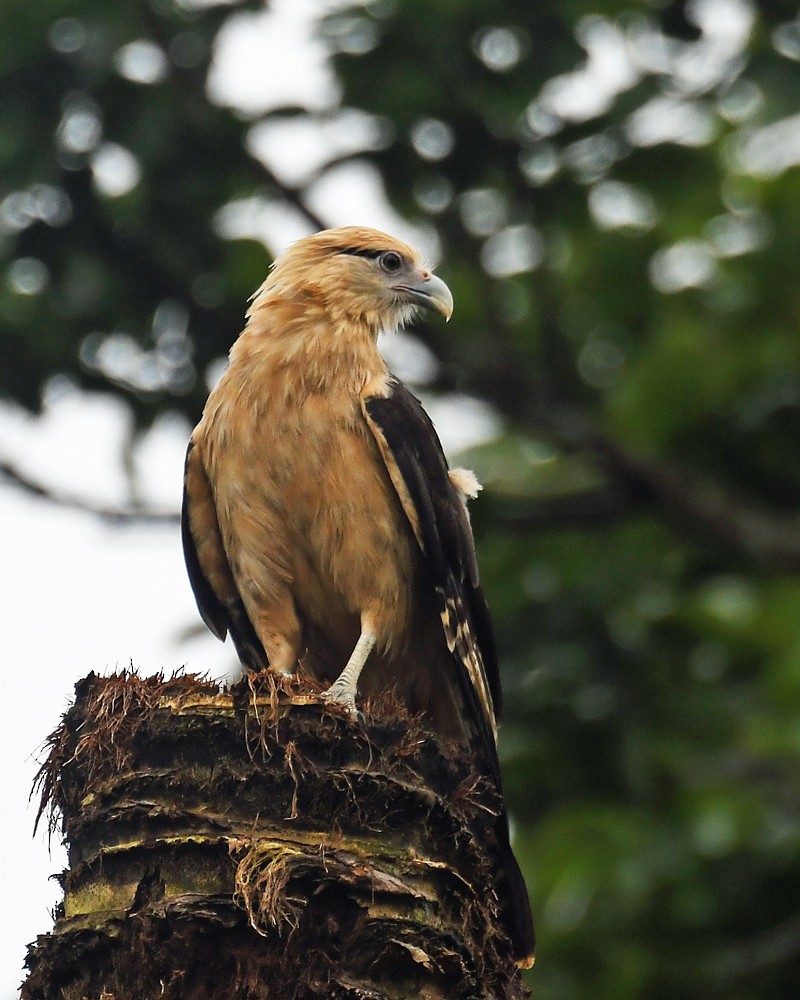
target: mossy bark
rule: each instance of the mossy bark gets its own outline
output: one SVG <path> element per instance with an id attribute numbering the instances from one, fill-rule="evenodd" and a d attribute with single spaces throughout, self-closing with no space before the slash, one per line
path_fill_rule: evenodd
<path id="1" fill-rule="evenodd" d="M 524 998 L 528 994 L 513 964 L 509 942 L 498 921 L 492 829 L 493 794 L 461 753 L 442 745 L 396 705 L 367 705 L 368 721 L 356 724 L 323 706 L 305 683 L 277 681 L 266 674 L 225 689 L 195 677 L 143 678 L 127 673 L 106 678 L 91 675 L 77 686 L 75 703 L 51 738 L 51 752 L 40 773 L 44 808 L 60 816 L 69 850 L 69 870 L 63 874 L 64 899 L 52 933 L 40 936 L 29 952 L 21 1000 L 181 1000 L 281 998 Z"/>

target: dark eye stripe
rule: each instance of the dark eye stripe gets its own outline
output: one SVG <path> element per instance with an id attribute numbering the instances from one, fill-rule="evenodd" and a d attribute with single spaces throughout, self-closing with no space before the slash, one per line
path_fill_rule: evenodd
<path id="1" fill-rule="evenodd" d="M 339 253 L 344 254 L 363 257 L 370 259 L 377 259 L 386 251 L 378 250 L 365 249 L 355 248 L 343 247 L 338 250 Z"/>

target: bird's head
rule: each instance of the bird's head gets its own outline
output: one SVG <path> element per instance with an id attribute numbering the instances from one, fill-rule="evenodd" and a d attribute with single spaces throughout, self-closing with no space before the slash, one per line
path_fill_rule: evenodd
<path id="1" fill-rule="evenodd" d="M 295 242 L 276 260 L 271 273 L 254 302 L 254 308 L 258 307 L 260 299 L 277 296 L 324 309 L 333 321 L 363 324 L 375 333 L 380 329 L 391 330 L 406 324 L 420 307 L 433 309 L 449 319 L 453 309 L 453 298 L 447 285 L 424 265 L 418 253 L 406 244 L 377 230 L 359 227 L 343 227 L 323 231 Z"/>

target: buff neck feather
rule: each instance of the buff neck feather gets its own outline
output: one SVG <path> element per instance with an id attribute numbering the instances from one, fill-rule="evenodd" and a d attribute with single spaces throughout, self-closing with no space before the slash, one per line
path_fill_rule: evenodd
<path id="1" fill-rule="evenodd" d="M 230 352 L 231 369 L 238 371 L 247 382 L 269 387 L 271 392 L 287 400 L 312 393 L 327 392 L 336 389 L 357 395 L 371 379 L 387 369 L 377 347 L 377 327 L 368 321 L 355 322 L 339 315 L 334 315 L 313 301 L 288 299 L 284 296 L 260 296 L 249 315 L 247 326 Z"/>

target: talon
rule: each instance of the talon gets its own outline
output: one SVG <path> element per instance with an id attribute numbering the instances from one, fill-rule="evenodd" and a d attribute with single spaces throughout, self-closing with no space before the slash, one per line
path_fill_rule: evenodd
<path id="1" fill-rule="evenodd" d="M 321 698 L 328 704 L 335 704 L 345 709 L 350 717 L 356 720 L 361 713 L 357 710 L 354 697 L 352 693 L 346 689 L 346 685 L 340 685 L 337 681 L 321 694 Z"/>

